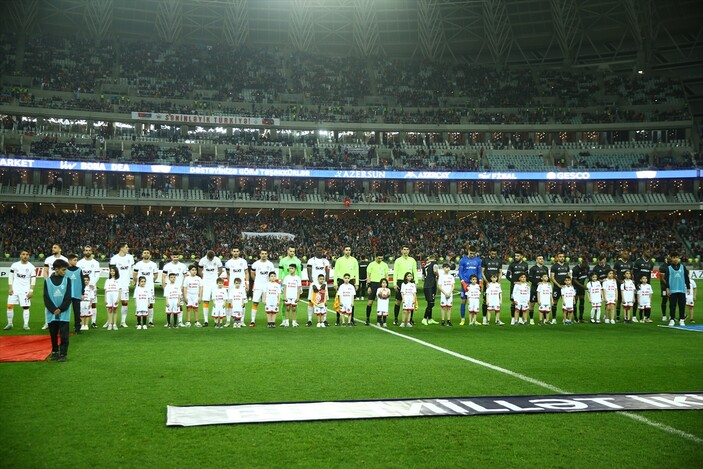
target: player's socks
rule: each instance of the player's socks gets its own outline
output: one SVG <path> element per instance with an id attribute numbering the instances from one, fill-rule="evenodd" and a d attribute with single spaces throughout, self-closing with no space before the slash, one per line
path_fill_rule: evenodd
<path id="1" fill-rule="evenodd" d="M 258 304 L 253 304 L 251 310 L 251 323 L 254 323 L 255 321 L 258 308 Z"/>
<path id="2" fill-rule="evenodd" d="M 153 307 L 148 309 L 148 321 L 149 323 L 153 323 L 154 311 Z"/>
<path id="3" fill-rule="evenodd" d="M 231 319 L 232 313 L 230 309 L 226 309 L 225 313 L 226 315 L 226 323 L 224 324 L 228 325 L 231 323 Z"/>
<path id="4" fill-rule="evenodd" d="M 97 320 L 97 305 L 92 305 L 90 310 L 91 312 L 91 322 L 92 324 L 96 324 Z"/>
<path id="5" fill-rule="evenodd" d="M 371 305 L 367 305 L 366 308 L 366 321 L 368 322 L 370 319 L 371 311 L 372 307 Z"/>
<path id="6" fill-rule="evenodd" d="M 28 326 L 30 314 L 30 312 L 28 308 L 23 308 L 23 318 L 24 326 Z"/>
<path id="7" fill-rule="evenodd" d="M 209 322 L 208 321 L 209 307 L 205 306 L 203 308 L 203 318 L 205 323 Z"/>
<path id="8" fill-rule="evenodd" d="M 463 320 L 465 318 L 466 310 L 466 304 L 462 303 L 460 305 L 460 316 Z"/>
<path id="9" fill-rule="evenodd" d="M 128 310 L 128 306 L 126 305 L 122 305 L 121 310 L 121 323 L 124 324 L 126 323 L 127 316 Z"/>
<path id="10" fill-rule="evenodd" d="M 7 313 L 7 317 L 8 325 L 10 325 L 13 323 L 14 315 L 14 305 L 13 307 L 9 307 L 8 305 Z"/>
<path id="11" fill-rule="evenodd" d="M 313 307 L 309 305 L 308 304 L 307 314 L 308 318 L 308 322 L 312 322 L 313 312 Z"/>
<path id="12" fill-rule="evenodd" d="M 394 320 L 397 321 L 399 316 L 400 309 L 400 305 L 396 304 L 394 307 Z"/>

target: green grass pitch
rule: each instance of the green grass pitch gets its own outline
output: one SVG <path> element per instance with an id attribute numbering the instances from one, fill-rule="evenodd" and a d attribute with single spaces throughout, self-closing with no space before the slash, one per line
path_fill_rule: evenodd
<path id="1" fill-rule="evenodd" d="M 0 466 L 9 468 L 312 467 L 584 467 L 702 467 L 703 445 L 615 413 L 599 413 L 422 418 L 169 428 L 165 425 L 167 405 L 491 395 L 550 394 L 548 390 L 384 332 L 374 327 L 267 329 L 262 311 L 256 328 L 217 330 L 213 328 L 168 330 L 163 327 L 163 303 L 157 301 L 157 328 L 139 332 L 131 310 L 128 329 L 116 331 L 92 330 L 71 339 L 68 363 L 0 363 L 1 396 L 0 401 Z M 412 329 L 390 329 L 576 393 L 703 391 L 703 334 L 662 328 L 656 284 L 653 324 L 496 327 L 458 327 L 458 300 L 454 303 L 454 328 L 417 326 Z M 637 413 L 652 421 L 703 438 L 703 411 L 655 411 Z M 1 334 L 40 334 L 43 321 L 42 301 L 34 300 L 29 332 L 23 331 L 20 311 L 15 312 L 15 329 Z M 98 322 L 101 327 L 106 318 L 100 296 Z M 365 301 L 357 301 L 357 318 L 364 316 Z M 7 282 L 0 283 L 0 298 L 6 298 Z M 299 318 L 306 319 L 306 307 L 299 306 Z M 508 315 L 507 299 L 503 309 L 504 320 Z"/>

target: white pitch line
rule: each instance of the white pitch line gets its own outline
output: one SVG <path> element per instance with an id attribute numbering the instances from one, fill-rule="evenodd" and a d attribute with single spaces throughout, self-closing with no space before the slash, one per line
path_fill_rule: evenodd
<path id="1" fill-rule="evenodd" d="M 467 361 L 516 378 L 559 394 L 575 394 L 553 385 L 507 369 L 464 355 L 458 353 L 416 338 L 374 325 L 374 328 L 401 338 L 412 341 L 429 348 L 442 352 L 459 359 Z M 683 438 L 703 446 L 703 439 L 691 434 L 667 425 L 654 421 L 642 416 L 629 412 L 624 411 L 615 413 L 658 429 Z M 331 313 L 336 314 L 336 310 L 326 309 Z M 356 317 L 352 318 L 356 321 Z"/>
<path id="2" fill-rule="evenodd" d="M 449 350 L 419 339 L 384 328 L 374 326 L 375 328 L 387 333 L 391 334 L 452 356 L 490 369 L 513 377 L 559 394 L 574 394 L 550 384 L 510 370 Z M 615 412 L 618 414 L 661 430 L 686 439 L 700 445 L 703 445 L 703 439 L 691 434 L 667 425 L 660 423 L 630 412 Z"/>

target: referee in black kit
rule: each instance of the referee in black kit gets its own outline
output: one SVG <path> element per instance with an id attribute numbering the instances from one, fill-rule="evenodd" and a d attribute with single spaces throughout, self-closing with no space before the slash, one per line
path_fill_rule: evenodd
<path id="1" fill-rule="evenodd" d="M 423 291 L 427 304 L 422 322 L 423 325 L 438 324 L 432 317 L 437 289 L 437 282 L 439 267 L 436 261 L 436 255 L 430 254 L 427 261 L 422 269 L 424 285 L 423 286 Z"/>

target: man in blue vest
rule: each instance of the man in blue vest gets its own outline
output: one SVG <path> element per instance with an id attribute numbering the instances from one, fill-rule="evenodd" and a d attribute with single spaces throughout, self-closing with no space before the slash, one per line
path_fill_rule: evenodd
<path id="1" fill-rule="evenodd" d="M 71 281 L 66 275 L 66 271 L 69 263 L 62 259 L 56 259 L 52 265 L 54 273 L 44 282 L 44 302 L 46 310 L 46 320 L 50 332 L 52 348 L 50 360 L 56 360 L 60 362 L 65 362 L 69 343 L 69 333 L 70 309 L 72 301 L 72 288 Z M 61 340 L 59 344 L 59 336 Z"/>
<path id="2" fill-rule="evenodd" d="M 679 325 L 684 327 L 685 305 L 685 298 L 686 292 L 690 287 L 690 281 L 687 269 L 684 265 L 680 263 L 680 256 L 677 254 L 671 254 L 668 269 L 666 276 L 666 293 L 669 298 L 670 314 L 669 326 L 674 326 L 677 305 L 679 309 Z"/>

